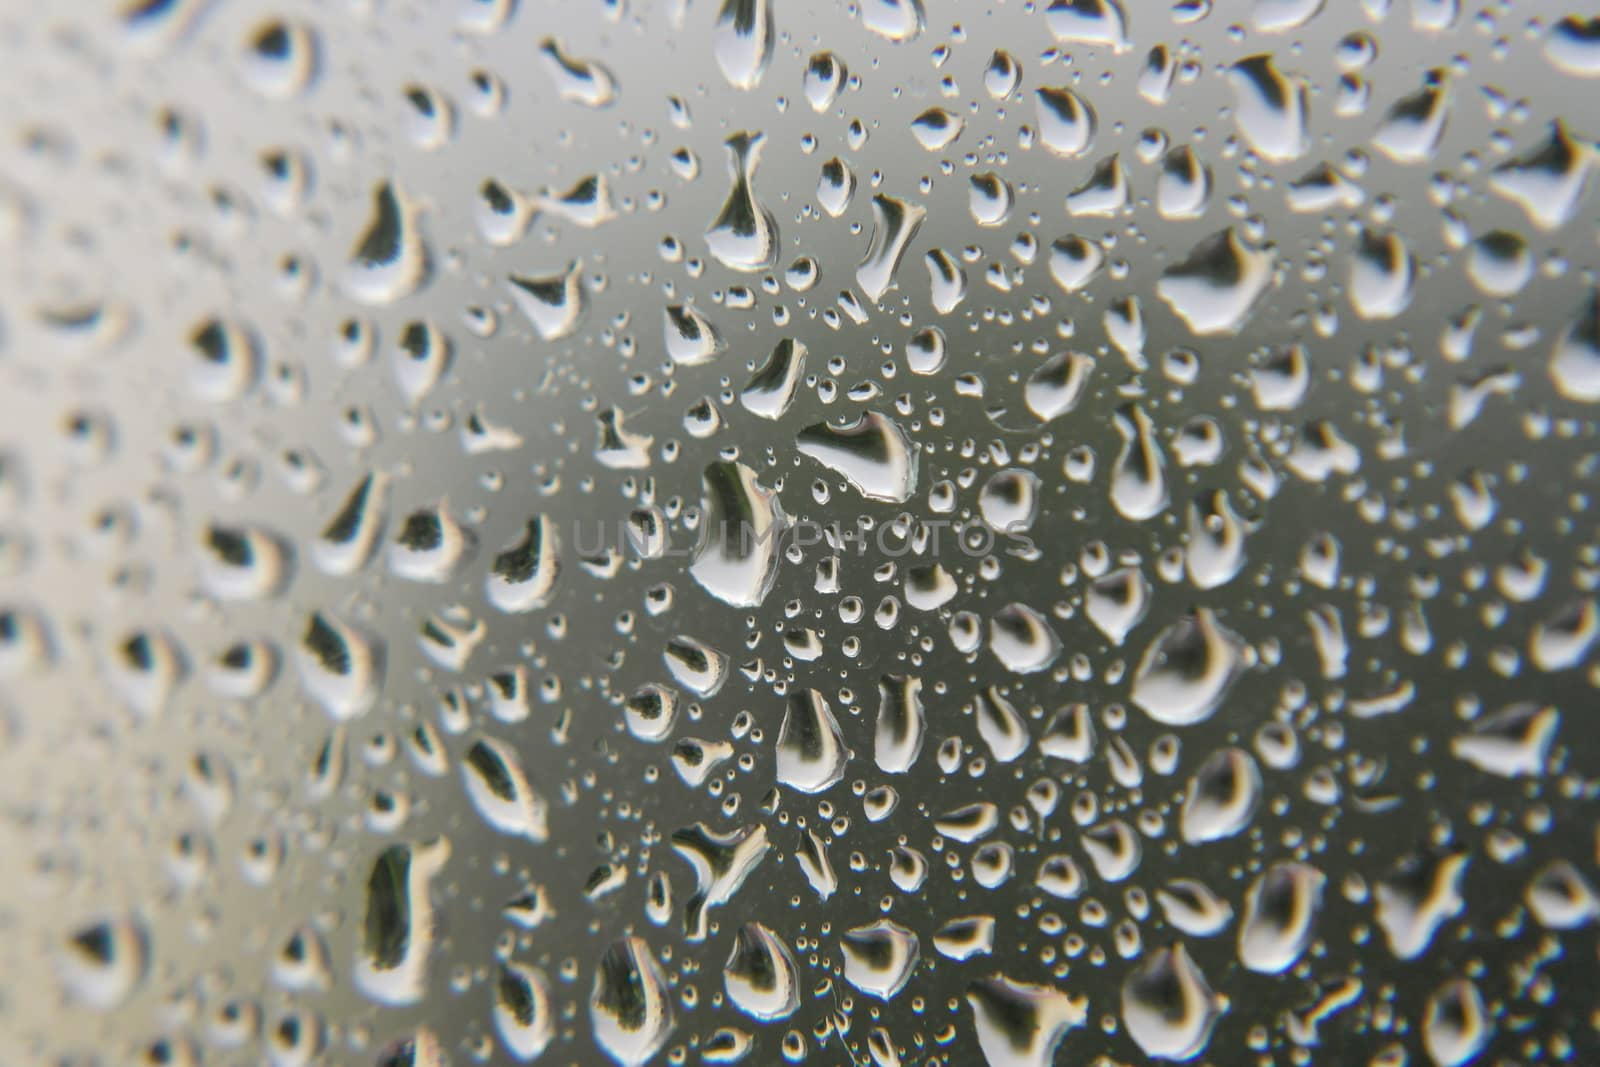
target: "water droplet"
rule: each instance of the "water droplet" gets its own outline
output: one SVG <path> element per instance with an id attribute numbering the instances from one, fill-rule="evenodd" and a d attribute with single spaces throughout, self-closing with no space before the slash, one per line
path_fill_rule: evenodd
<path id="1" fill-rule="evenodd" d="M 902 675 L 884 675 L 879 682 L 880 701 L 875 734 L 875 759 L 878 767 L 888 774 L 904 774 L 912 769 L 921 753 L 925 730 L 925 716 L 921 698 L 922 683 L 919 677 Z"/>
<path id="2" fill-rule="evenodd" d="M 842 733 L 825 697 L 814 689 L 803 689 L 789 698 L 776 745 L 776 775 L 779 783 L 809 794 L 822 793 L 839 781 L 852 754 L 845 744 Z"/>
<path id="3" fill-rule="evenodd" d="M 614 76 L 608 68 L 596 61 L 575 58 L 568 55 L 556 38 L 548 37 L 539 44 L 539 55 L 546 72 L 554 85 L 560 99 L 592 108 L 602 108 L 611 105 L 617 97 L 617 84 Z"/>
<path id="4" fill-rule="evenodd" d="M 577 329 L 587 308 L 588 298 L 582 280 L 580 261 L 572 260 L 564 270 L 542 275 L 507 275 L 506 285 L 517 306 L 544 341 L 560 340 L 573 334 Z"/>
<path id="5" fill-rule="evenodd" d="M 1247 752 L 1237 747 L 1227 747 L 1214 751 L 1196 771 L 1186 787 L 1181 819 L 1181 830 L 1184 841 L 1194 844 L 1219 840 L 1239 834 L 1250 825 L 1261 799 L 1262 783 L 1260 772 L 1255 762 Z"/>
<path id="6" fill-rule="evenodd" d="M 1042 615 L 1025 604 L 1013 603 L 999 609 L 990 617 L 988 630 L 990 650 L 1003 666 L 1017 674 L 1032 674 L 1048 669 L 1061 653 L 1061 642 Z"/>
<path id="7" fill-rule="evenodd" d="M 713 40 L 713 50 L 722 73 L 730 85 L 737 89 L 750 90 L 758 85 L 772 56 L 775 34 L 772 16 L 771 0 L 724 0 L 715 25 Z"/>
<path id="8" fill-rule="evenodd" d="M 763 1022 L 787 1018 L 798 1009 L 800 996 L 799 977 L 794 961 L 783 943 L 771 930 L 759 923 L 750 922 L 740 926 L 723 971 L 724 988 L 734 1005 L 752 1017 Z"/>
<path id="9" fill-rule="evenodd" d="M 816 423 L 800 431 L 796 438 L 797 450 L 847 479 L 860 494 L 870 499 L 899 503 L 909 500 L 916 490 L 919 452 L 896 422 L 875 412 L 866 411 L 852 422 L 844 424 Z"/>
<path id="10" fill-rule="evenodd" d="M 885 1002 L 892 1000 L 910 980 L 920 959 L 919 939 L 912 931 L 890 920 L 882 919 L 870 924 L 849 929 L 841 937 L 840 946 L 844 961 L 843 968 L 846 981 L 863 993 Z"/>
<path id="11" fill-rule="evenodd" d="M 541 513 L 527 522 L 519 539 L 503 548 L 492 561 L 486 583 L 486 596 L 494 607 L 505 613 L 518 614 L 536 610 L 548 604 L 559 572 L 559 548 L 554 520 Z"/>
<path id="12" fill-rule="evenodd" d="M 1129 1035 L 1146 1055 L 1159 1060 L 1185 1061 L 1200 1055 L 1208 1044 L 1213 1026 L 1226 1008 L 1226 1001 L 1211 990 L 1204 976 L 1181 942 L 1157 950 L 1125 980 L 1121 993 L 1121 1014 Z"/>
<path id="13" fill-rule="evenodd" d="M 974 1032 L 988 1067 L 1051 1067 L 1062 1040 L 1070 1030 L 1085 1025 L 1088 1009 L 1088 998 L 1072 996 L 1053 986 L 1020 982 L 998 973 L 969 984 L 965 999 L 973 1013 Z"/>
<path id="14" fill-rule="evenodd" d="M 777 221 L 755 196 L 753 185 L 765 137 L 762 133 L 740 132 L 729 137 L 725 143 L 731 186 L 722 207 L 707 229 L 705 237 L 710 254 L 727 268 L 742 272 L 752 272 L 770 269 L 775 262 L 779 237 Z"/>
<path id="15" fill-rule="evenodd" d="M 547 804 L 533 787 L 515 750 L 509 744 L 487 737 L 480 737 L 469 746 L 463 757 L 461 767 L 463 784 L 474 808 L 487 824 L 498 832 L 540 843 L 548 838 Z"/>
<path id="16" fill-rule="evenodd" d="M 874 226 L 868 250 L 856 272 L 857 282 L 871 301 L 878 302 L 896 283 L 896 276 L 904 253 L 926 217 L 926 208 L 902 199 L 880 194 L 873 197 L 872 204 Z"/>
<path id="17" fill-rule="evenodd" d="M 539 1057 L 555 1037 L 556 1027 L 548 979 L 542 970 L 514 961 L 505 961 L 500 964 L 495 985 L 493 1008 L 494 1023 L 502 1045 L 512 1058 L 520 1062 L 531 1062 Z"/>
<path id="18" fill-rule="evenodd" d="M 643 1067 L 666 1045 L 676 1024 L 665 977 L 648 943 L 635 935 L 613 942 L 601 956 L 596 969 L 589 999 L 589 1013 L 593 1035 L 597 1045 L 622 1067 Z"/>
<path id="19" fill-rule="evenodd" d="M 1264 974 L 1279 974 L 1289 969 L 1309 945 L 1320 906 L 1325 876 L 1315 868 L 1301 862 L 1290 861 L 1273 864 L 1253 882 L 1246 894 L 1244 915 L 1238 932 L 1238 952 L 1240 961 L 1248 970 Z"/>
<path id="20" fill-rule="evenodd" d="M 1157 293 L 1196 335 L 1206 336 L 1239 332 L 1272 280 L 1275 255 L 1270 248 L 1252 249 L 1242 243 L 1233 227 L 1212 234 L 1194 247 L 1184 260 L 1168 268 L 1157 283 Z"/>
<path id="21" fill-rule="evenodd" d="M 450 856 L 449 840 L 438 838 L 427 843 L 391 845 L 376 857 L 366 887 L 365 914 L 354 971 L 355 983 L 364 994 L 381 1004 L 397 1006 L 419 1003 L 425 998 L 428 967 L 435 943 L 434 909 L 430 893 L 431 884 Z"/>
<path id="22" fill-rule="evenodd" d="M 301 680 L 308 693 L 335 721 L 344 721 L 366 714 L 376 703 L 381 689 L 384 663 L 382 644 L 321 610 L 310 615 L 295 652 L 295 659 Z"/>
<path id="23" fill-rule="evenodd" d="M 921 0 L 863 0 L 859 5 L 860 18 L 864 27 L 887 40 L 900 43 L 911 41 L 920 35 L 925 27 L 926 20 Z"/>
<path id="24" fill-rule="evenodd" d="M 780 542 L 789 523 L 776 494 L 759 486 L 755 472 L 741 464 L 725 461 L 708 465 L 703 476 L 703 513 L 700 540 L 689 568 L 692 576 L 708 592 L 729 605 L 746 607 L 759 605 L 773 586 L 778 567 Z"/>
<path id="25" fill-rule="evenodd" d="M 68 993 L 77 1002 L 99 1011 L 108 1011 L 124 1003 L 144 981 L 148 964 L 149 938 L 144 923 L 133 915 L 99 919 L 74 929 L 57 952 L 57 969 Z"/>
<path id="26" fill-rule="evenodd" d="M 1161 631 L 1142 656 L 1132 685 L 1131 700 L 1154 720 L 1166 725 L 1190 725 L 1206 720 L 1216 711 L 1227 691 L 1243 667 L 1243 643 L 1239 637 L 1219 625 L 1210 609 L 1201 608 Z"/>
<path id="27" fill-rule="evenodd" d="M 1309 90 L 1303 80 L 1286 75 L 1278 69 L 1271 54 L 1260 54 L 1243 59 L 1228 68 L 1228 80 L 1236 95 L 1235 119 L 1240 132 L 1252 150 L 1270 162 L 1283 162 L 1301 158 L 1309 149 Z"/>

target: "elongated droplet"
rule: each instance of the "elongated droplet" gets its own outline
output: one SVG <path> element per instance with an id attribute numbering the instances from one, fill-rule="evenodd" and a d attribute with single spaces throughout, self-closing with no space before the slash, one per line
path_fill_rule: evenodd
<path id="1" fill-rule="evenodd" d="M 495 986 L 493 1013 L 495 1027 L 502 1045 L 513 1058 L 520 1062 L 531 1062 L 541 1055 L 555 1036 L 556 1022 L 553 1012 L 548 978 L 542 970 L 514 961 L 507 961 L 500 964 Z"/>
<path id="2" fill-rule="evenodd" d="M 926 217 L 926 208 L 905 200 L 880 194 L 873 197 L 874 227 L 867 252 L 856 272 L 857 282 L 870 300 L 877 302 L 896 284 L 896 275 L 907 248 Z"/>
<path id="3" fill-rule="evenodd" d="M 771 930 L 758 922 L 741 925 L 723 971 L 724 987 L 735 1006 L 757 1020 L 768 1021 L 787 1018 L 797 1010 L 800 996 L 799 977 L 795 964 L 786 946 Z"/>
<path id="4" fill-rule="evenodd" d="M 428 968 L 436 937 L 430 884 L 450 857 L 450 842 L 443 837 L 421 844 L 396 844 L 384 850 L 375 860 L 366 887 L 365 916 L 354 971 L 355 984 L 363 993 L 380 1003 L 393 1006 L 415 1004 L 425 999 Z"/>
<path id="5" fill-rule="evenodd" d="M 418 210 L 394 183 L 384 182 L 375 189 L 372 218 L 353 249 L 345 275 L 345 287 L 350 296 L 361 303 L 372 305 L 390 304 L 417 291 L 428 280 L 431 269 L 430 257 L 418 223 Z"/>
<path id="6" fill-rule="evenodd" d="M 1259 156 L 1274 162 L 1284 162 L 1303 157 L 1310 149 L 1309 118 L 1309 89 L 1301 79 L 1289 77 L 1277 69 L 1272 54 L 1261 54 L 1241 60 L 1228 69 L 1227 78 L 1236 95 L 1235 121 L 1248 144 Z"/>
<path id="7" fill-rule="evenodd" d="M 596 61 L 570 57 L 555 38 L 547 37 L 539 44 L 539 57 L 559 96 L 563 100 L 592 108 L 603 108 L 613 103 L 617 95 L 617 85 L 615 77 L 608 68 Z"/>
<path id="8" fill-rule="evenodd" d="M 376 704 L 383 677 L 383 649 L 376 639 L 370 639 L 351 626 L 321 611 L 311 613 L 296 649 L 295 657 L 301 679 L 307 691 L 334 720 L 344 721 L 363 715 Z"/>
<path id="9" fill-rule="evenodd" d="M 348 576 L 365 567 L 372 557 L 387 520 L 389 477 L 381 472 L 373 472 L 366 475 L 349 493 L 341 506 L 313 544 L 312 557 L 320 569 L 335 576 Z"/>
<path id="10" fill-rule="evenodd" d="M 510 745 L 492 738 L 480 737 L 465 752 L 461 766 L 463 783 L 473 806 L 488 825 L 500 833 L 522 837 L 537 844 L 548 838 L 547 804 L 531 785 L 520 758 Z"/>
<path id="11" fill-rule="evenodd" d="M 1183 838 L 1188 843 L 1195 844 L 1218 840 L 1233 836 L 1248 828 L 1259 804 L 1262 788 L 1260 771 L 1252 757 L 1239 747 L 1226 747 L 1213 752 L 1194 773 L 1186 787 L 1180 825 Z"/>
<path id="12" fill-rule="evenodd" d="M 762 133 L 739 132 L 725 141 L 731 186 L 725 202 L 705 233 L 708 250 L 716 260 L 732 270 L 750 272 L 770 269 L 775 263 L 779 235 L 776 219 L 756 198 L 753 185 L 765 137 Z"/>
<path id="13" fill-rule="evenodd" d="M 757 607 L 769 592 L 777 574 L 781 541 L 789 524 L 776 493 L 760 486 L 753 470 L 738 462 L 722 461 L 708 465 L 703 475 L 703 514 L 699 543 L 689 569 L 692 576 L 706 591 L 731 606 Z"/>
<path id="14" fill-rule="evenodd" d="M 754 372 L 740 395 L 740 403 L 745 409 L 762 418 L 777 421 L 788 410 L 804 370 L 807 348 L 801 341 L 785 337 L 775 345 L 767 360 Z"/>
<path id="15" fill-rule="evenodd" d="M 789 698 L 776 745 L 777 780 L 782 784 L 808 794 L 822 793 L 841 779 L 851 754 L 825 697 L 814 689 L 803 689 Z"/>
<path id="16" fill-rule="evenodd" d="M 1123 518 L 1137 522 L 1149 520 L 1165 511 L 1169 500 L 1165 474 L 1165 458 L 1155 438 L 1153 425 L 1141 407 L 1134 403 L 1118 410 L 1113 416 L 1114 424 L 1123 441 L 1121 450 L 1113 464 L 1110 482 L 1110 494 L 1112 505 Z"/>
<path id="17" fill-rule="evenodd" d="M 906 774 L 915 765 L 922 748 L 925 730 L 925 717 L 921 699 L 922 682 L 917 676 L 885 675 L 879 681 L 880 702 L 875 734 L 875 760 L 880 769 L 889 774 Z"/>
<path id="18" fill-rule="evenodd" d="M 1238 953 L 1240 961 L 1248 970 L 1263 974 L 1279 974 L 1289 969 L 1310 944 L 1316 917 L 1320 908 L 1325 876 L 1315 867 L 1296 861 L 1274 863 L 1253 882 L 1245 897 L 1245 909 L 1238 933 Z"/>
<path id="19" fill-rule="evenodd" d="M 595 1042 L 622 1067 L 642 1067 L 666 1045 L 676 1025 L 665 976 L 648 943 L 635 935 L 613 942 L 601 956 L 596 969 L 589 999 L 589 1016 Z"/>
<path id="20" fill-rule="evenodd" d="M 720 69 L 730 85 L 737 89 L 748 90 L 757 87 L 772 56 L 775 38 L 771 0 L 724 0 L 713 33 L 713 50 Z"/>

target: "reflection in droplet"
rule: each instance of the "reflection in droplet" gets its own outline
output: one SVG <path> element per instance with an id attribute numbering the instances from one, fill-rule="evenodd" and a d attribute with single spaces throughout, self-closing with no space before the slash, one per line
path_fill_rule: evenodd
<path id="1" fill-rule="evenodd" d="M 708 251 L 717 261 L 736 271 L 751 272 L 769 269 L 774 266 L 778 242 L 778 226 L 774 217 L 755 196 L 753 185 L 765 137 L 762 133 L 740 132 L 729 137 L 725 143 L 731 186 L 722 207 L 705 232 Z"/>

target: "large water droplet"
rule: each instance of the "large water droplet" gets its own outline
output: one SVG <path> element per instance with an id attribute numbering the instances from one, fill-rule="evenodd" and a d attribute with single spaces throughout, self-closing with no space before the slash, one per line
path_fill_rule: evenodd
<path id="1" fill-rule="evenodd" d="M 762 133 L 740 132 L 729 137 L 725 143 L 731 186 L 722 207 L 707 229 L 705 237 L 709 253 L 726 267 L 743 273 L 769 269 L 774 265 L 778 242 L 778 227 L 775 218 L 756 198 L 753 185 L 765 137 Z"/>

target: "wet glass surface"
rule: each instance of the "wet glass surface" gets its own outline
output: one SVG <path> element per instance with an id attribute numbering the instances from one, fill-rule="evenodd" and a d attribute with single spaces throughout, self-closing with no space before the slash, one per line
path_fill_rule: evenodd
<path id="1" fill-rule="evenodd" d="M 26 1064 L 923 1064 L 1587 1065 L 1600 1057 L 1600 728 L 1600 528 L 1594 515 L 1600 359 L 1592 92 L 1600 82 L 1600 19 L 1591 5 L 1469 0 L 1058 0 L 1053 3 L 757 0 L 0 0 L 0 813 L 0 1062 Z"/>

